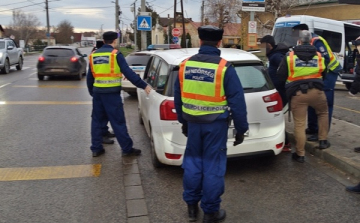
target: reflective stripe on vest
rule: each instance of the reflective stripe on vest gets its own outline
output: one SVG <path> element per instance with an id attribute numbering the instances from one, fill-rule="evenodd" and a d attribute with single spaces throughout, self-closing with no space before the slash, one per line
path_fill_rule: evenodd
<path id="1" fill-rule="evenodd" d="M 325 65 L 324 59 L 321 55 L 321 53 L 317 52 L 317 56 L 314 56 L 312 60 L 308 61 L 308 63 L 299 59 L 297 55 L 294 54 L 294 51 L 291 51 L 287 57 L 288 72 L 289 74 L 287 81 L 287 83 L 300 80 L 319 78 L 322 78 L 322 72 L 324 71 Z"/>
<path id="2" fill-rule="evenodd" d="M 121 86 L 121 82 L 122 74 L 119 66 L 116 59 L 117 53 L 116 55 L 117 51 L 115 48 L 112 52 L 101 52 L 97 53 L 97 52 L 91 54 L 89 60 L 90 58 L 90 65 L 92 73 L 95 79 L 94 84 L 95 87 L 116 87 Z"/>
<path id="3" fill-rule="evenodd" d="M 328 65 L 328 69 L 332 71 L 336 69 L 340 64 L 338 60 L 336 58 L 330 47 L 325 39 L 320 36 L 316 37 L 313 37 L 311 40 L 311 45 L 313 45 L 316 40 L 321 40 L 326 48 L 326 49 L 329 54 L 330 60 Z"/>
<path id="4" fill-rule="evenodd" d="M 190 60 L 186 60 L 180 64 L 179 75 L 181 94 L 183 105 L 182 109 L 184 113 L 195 116 L 222 113 L 227 110 L 227 103 L 223 86 L 223 82 L 227 61 L 221 58 L 219 64 L 213 63 Z"/>

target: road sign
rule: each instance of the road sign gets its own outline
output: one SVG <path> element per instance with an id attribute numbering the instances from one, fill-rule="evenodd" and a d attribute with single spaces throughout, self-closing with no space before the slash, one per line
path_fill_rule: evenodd
<path id="1" fill-rule="evenodd" d="M 257 22 L 255 21 L 249 21 L 248 26 L 248 33 L 257 33 Z"/>
<path id="2" fill-rule="evenodd" d="M 151 31 L 152 27 L 151 18 L 151 16 L 145 16 L 139 15 L 137 18 L 137 30 L 142 31 Z"/>
<path id="3" fill-rule="evenodd" d="M 179 37 L 174 36 L 172 39 L 172 40 L 175 44 L 178 43 L 179 39 Z"/>
<path id="4" fill-rule="evenodd" d="M 174 37 L 178 37 L 182 34 L 181 33 L 180 29 L 176 28 L 173 28 L 172 30 L 172 34 Z"/>
<path id="5" fill-rule="evenodd" d="M 242 11 L 252 11 L 265 12 L 265 0 L 243 0 L 242 5 Z"/>

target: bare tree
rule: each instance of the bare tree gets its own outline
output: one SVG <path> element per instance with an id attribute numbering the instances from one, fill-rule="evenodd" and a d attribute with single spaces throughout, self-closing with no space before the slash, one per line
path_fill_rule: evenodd
<path id="1" fill-rule="evenodd" d="M 206 11 L 205 16 L 204 15 L 206 21 L 207 19 L 210 23 L 214 23 L 218 24 L 219 28 L 223 28 L 227 23 L 235 22 L 236 20 L 236 15 L 237 13 L 240 9 L 241 5 L 241 1 L 239 0 L 206 0 L 205 11 Z"/>
<path id="2" fill-rule="evenodd" d="M 58 25 L 56 31 L 56 41 L 60 44 L 70 44 L 71 42 L 71 36 L 72 36 L 74 32 L 74 28 L 71 23 L 71 22 L 67 20 L 62 20 Z"/>
<path id="3" fill-rule="evenodd" d="M 33 14 L 29 13 L 27 14 L 20 10 L 14 10 L 13 12 L 12 21 L 9 26 L 9 28 L 10 28 L 16 32 L 18 36 L 16 38 L 20 40 L 24 40 L 25 44 L 26 46 L 28 42 L 32 37 L 37 32 L 38 28 L 41 24 L 37 17 Z"/>

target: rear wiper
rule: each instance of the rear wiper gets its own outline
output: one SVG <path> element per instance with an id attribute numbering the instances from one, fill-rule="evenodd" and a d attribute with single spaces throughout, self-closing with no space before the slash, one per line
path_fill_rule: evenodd
<path id="1" fill-rule="evenodd" d="M 243 90 L 247 90 L 254 89 L 253 87 L 245 87 L 247 88 L 243 88 Z"/>
<path id="2" fill-rule="evenodd" d="M 57 55 L 47 55 L 45 56 L 53 57 L 57 57 Z"/>

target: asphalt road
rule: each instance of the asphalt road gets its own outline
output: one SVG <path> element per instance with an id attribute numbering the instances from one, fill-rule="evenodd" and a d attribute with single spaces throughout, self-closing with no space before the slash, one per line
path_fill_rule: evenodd
<path id="1" fill-rule="evenodd" d="M 90 143 L 91 98 L 87 92 L 85 78 L 81 81 L 64 78 L 53 78 L 43 81 L 37 81 L 35 65 L 37 54 L 25 57 L 24 70 L 20 72 L 12 69 L 10 74 L 0 76 L 0 223 L 34 222 L 95 223 L 129 222 L 124 181 L 124 161 L 118 144 L 105 146 L 106 154 L 98 158 L 91 158 Z M 314 157 L 308 156 L 305 164 L 292 162 L 289 153 L 283 153 L 276 157 L 254 157 L 229 160 L 226 177 L 226 190 L 223 196 L 222 208 L 226 209 L 228 216 L 225 222 L 234 223 L 282 223 L 325 222 L 329 223 L 346 222 L 360 222 L 359 210 L 360 196 L 346 192 L 343 186 L 352 183 L 340 172 Z M 169 166 L 159 169 L 153 169 L 150 158 L 150 143 L 143 126 L 138 123 L 137 108 L 137 100 L 123 92 L 127 122 L 130 134 L 133 138 L 135 147 L 143 150 L 143 154 L 137 160 L 149 218 L 151 223 L 175 223 L 186 222 L 186 206 L 182 200 L 182 168 Z M 333 116 L 359 125 L 359 99 L 348 97 L 347 92 L 340 86 L 336 93 L 336 106 Z M 88 54 L 91 49 L 87 48 L 81 51 Z"/>

